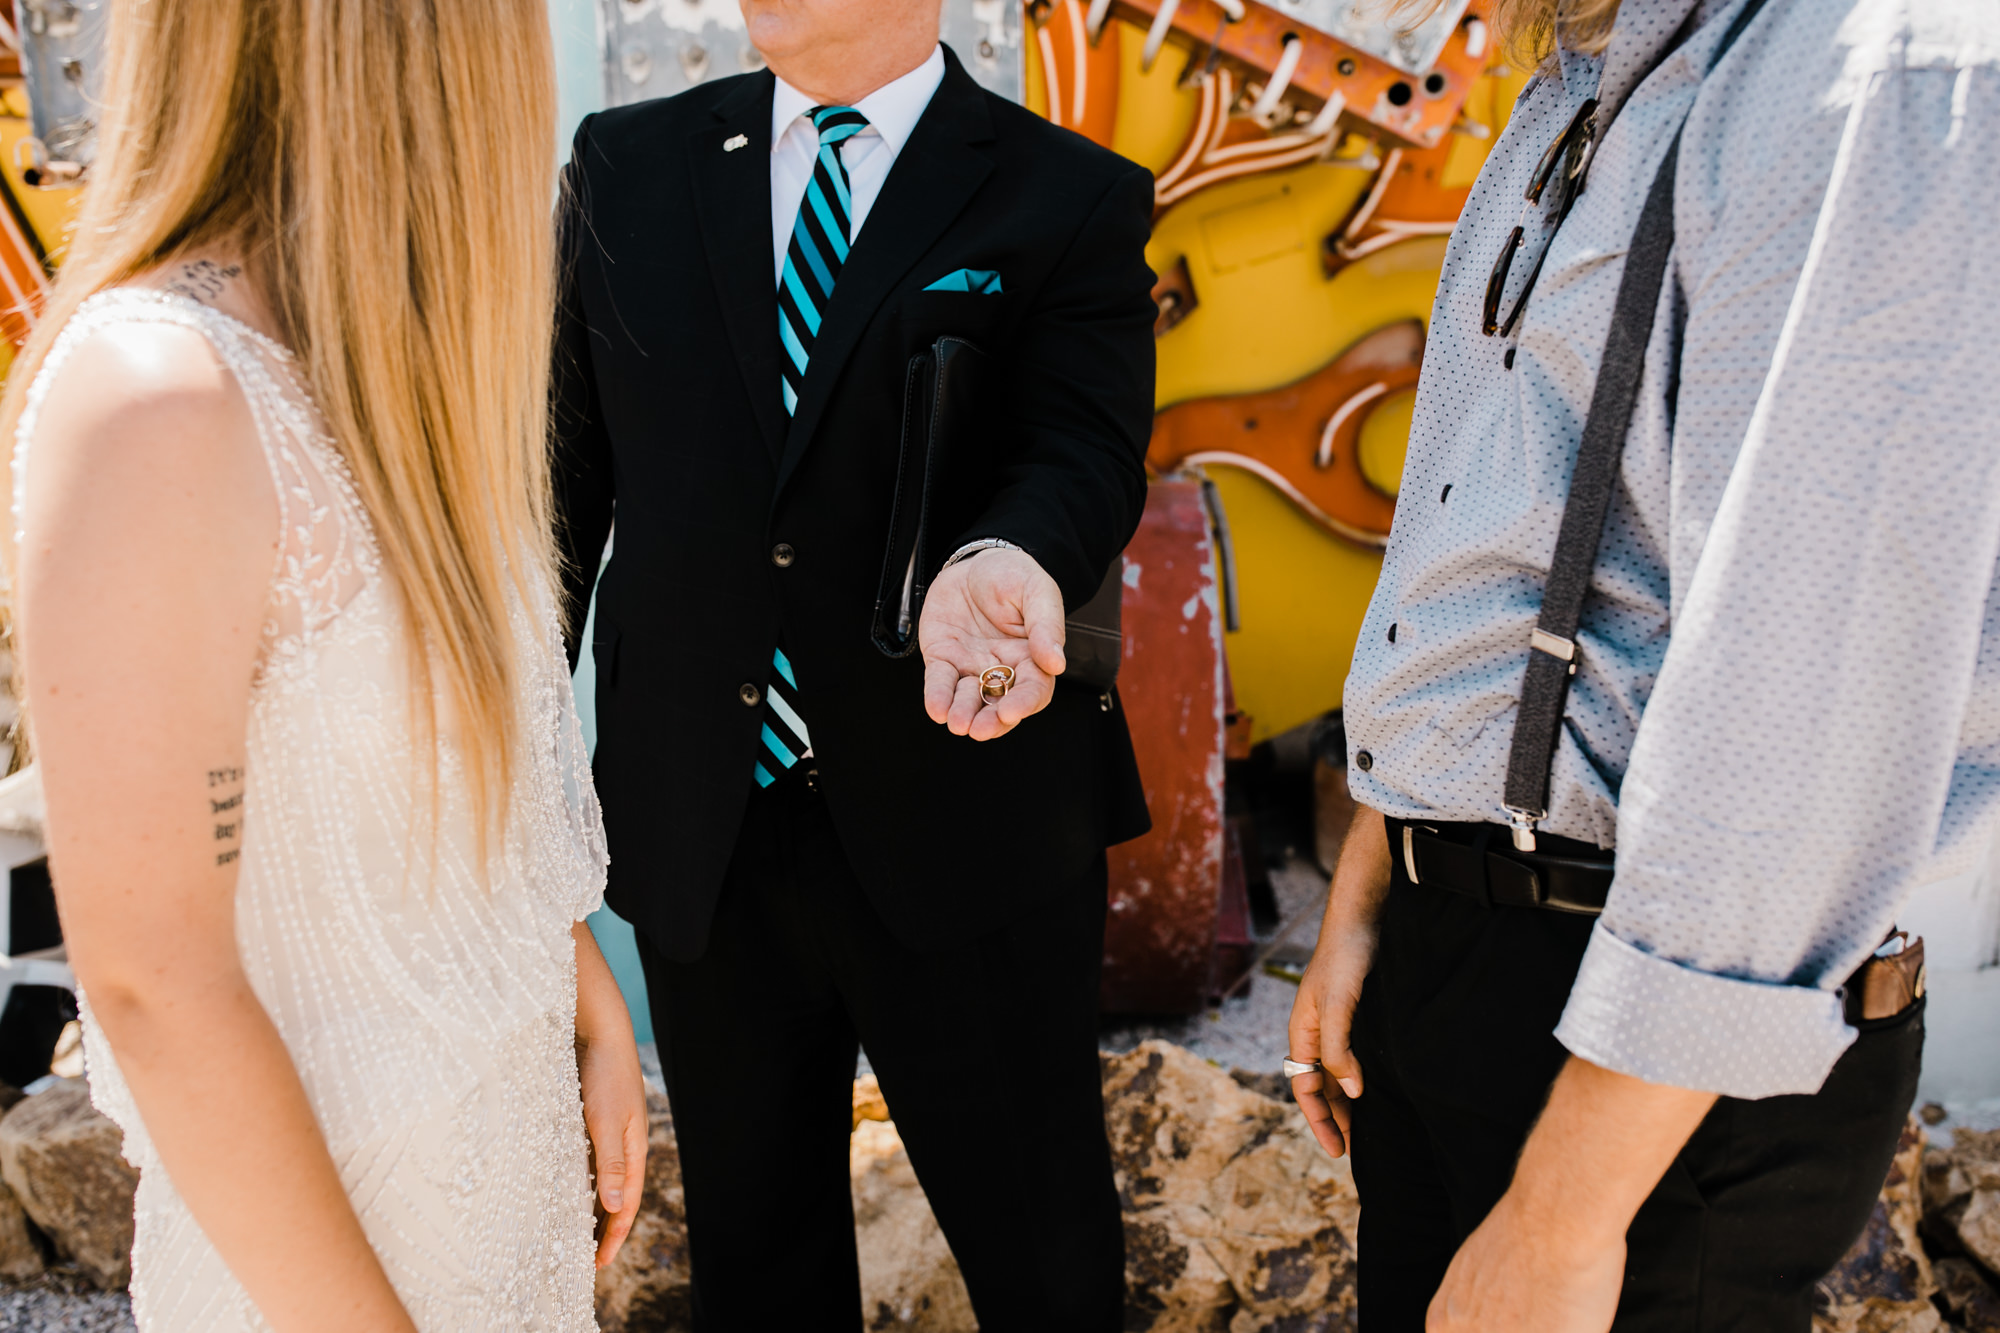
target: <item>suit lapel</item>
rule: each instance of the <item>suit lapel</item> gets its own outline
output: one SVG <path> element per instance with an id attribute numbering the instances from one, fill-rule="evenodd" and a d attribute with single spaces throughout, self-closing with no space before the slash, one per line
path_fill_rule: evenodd
<path id="1" fill-rule="evenodd" d="M 839 275 L 812 352 L 796 412 L 786 433 L 778 481 L 780 493 L 806 450 L 847 360 L 884 299 L 958 216 L 992 169 L 989 159 L 970 145 L 991 140 L 991 123 L 983 92 L 947 49 L 945 78 L 894 164 Z M 777 376 L 773 336 L 772 382 Z"/>
<path id="2" fill-rule="evenodd" d="M 715 108 L 716 124 L 688 136 L 694 203 L 722 316 L 765 444 L 775 462 L 781 455 L 786 432 L 781 396 L 776 290 L 770 232 L 771 110 L 776 79 L 767 71 L 748 78 Z M 734 150 L 724 147 L 740 135 L 748 141 Z"/>

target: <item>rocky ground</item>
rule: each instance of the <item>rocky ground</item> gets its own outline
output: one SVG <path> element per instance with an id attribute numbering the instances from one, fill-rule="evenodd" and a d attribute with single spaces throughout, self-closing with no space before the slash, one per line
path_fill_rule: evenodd
<path id="1" fill-rule="evenodd" d="M 1103 1060 L 1107 1118 L 1126 1221 L 1129 1297 L 1126 1327 L 1138 1333 L 1322 1333 L 1353 1329 L 1353 1244 L 1359 1208 L 1346 1165 L 1319 1154 L 1294 1107 L 1260 1091 L 1266 1081 L 1245 1071 L 1232 1074 L 1181 1048 L 1154 1038 Z M 1960 1130 L 1949 1145 L 1929 1143 L 1921 1120 L 1913 1116 L 1870 1225 L 1841 1266 L 1819 1287 L 1817 1333 L 2000 1333 L 2000 1132 Z M 868 1328 L 918 1333 L 971 1333 L 974 1327 L 964 1288 L 871 1078 L 856 1087 L 854 1140 L 850 1159 Z M 687 1328 L 687 1259 L 676 1146 L 664 1099 L 655 1097 L 647 1211 L 625 1253 L 599 1283 L 599 1316 L 606 1333 L 669 1333 Z"/>
<path id="2" fill-rule="evenodd" d="M 0 1333 L 136 1333 L 128 1297 L 122 1292 L 100 1292 L 75 1269 L 49 1271 L 24 1283 L 0 1282 Z"/>
<path id="3" fill-rule="evenodd" d="M 1259 943 L 1272 968 L 1256 971 L 1245 995 L 1194 1018 L 1115 1023 L 1103 1031 L 1107 1123 L 1125 1212 L 1130 1297 L 1125 1327 L 1139 1333 L 1354 1333 L 1353 1250 L 1358 1207 L 1347 1166 L 1318 1152 L 1276 1074 L 1294 987 L 1280 974 L 1309 955 L 1322 881 L 1317 872 L 1297 862 L 1275 875 L 1280 920 L 1300 923 L 1283 941 L 1274 925 Z M 1960 1108 L 1956 1118 L 1930 1106 L 1912 1121 L 1867 1232 L 1819 1292 L 1818 1333 L 2000 1333 L 2000 1134 L 1993 1108 Z M 117 1155 L 117 1131 L 90 1107 L 82 1080 L 59 1080 L 0 1117 L 0 1332 L 124 1333 L 134 1327 L 122 1288 L 129 1275 L 131 1172 Z M 866 1069 L 856 1085 L 850 1169 L 869 1329 L 970 1333 L 975 1327 L 962 1281 L 924 1198 L 887 1108 Z M 654 1094 L 646 1208 L 619 1262 L 600 1277 L 597 1311 L 605 1333 L 675 1333 L 688 1327 L 687 1247 L 677 1147 L 664 1095 Z"/>
<path id="4" fill-rule="evenodd" d="M 136 1175 L 118 1153 L 123 1139 L 116 1127 L 89 1104 L 87 1085 L 80 1079 L 59 1079 L 30 1098 L 9 1088 L 0 1093 L 0 1104 L 9 1108 L 0 1123 L 0 1272 L 0 1333 L 131 1333 L 134 1327 L 125 1287 L 130 1275 L 131 1211 Z"/>

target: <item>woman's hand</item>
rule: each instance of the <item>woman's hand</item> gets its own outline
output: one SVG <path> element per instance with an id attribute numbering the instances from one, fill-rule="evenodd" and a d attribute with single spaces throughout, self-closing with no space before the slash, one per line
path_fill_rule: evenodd
<path id="1" fill-rule="evenodd" d="M 1383 815 L 1366 807 L 1359 809 L 1343 843 L 1317 945 L 1299 989 L 1289 1024 L 1290 1058 L 1299 1063 L 1319 1062 L 1323 1068 L 1292 1078 L 1293 1093 L 1316 1139 L 1332 1157 L 1346 1154 L 1351 1128 L 1350 1101 L 1363 1095 L 1362 1071 L 1349 1046 L 1352 1018 L 1375 953 L 1378 918 L 1390 879 L 1389 853 Z"/>
<path id="2" fill-rule="evenodd" d="M 632 1025 L 622 996 L 587 924 L 580 922 L 573 927 L 578 962 L 577 1058 L 596 1194 L 597 1267 L 610 1265 L 635 1223 L 643 1192 L 648 1144 L 648 1121 L 645 1092 Z"/>

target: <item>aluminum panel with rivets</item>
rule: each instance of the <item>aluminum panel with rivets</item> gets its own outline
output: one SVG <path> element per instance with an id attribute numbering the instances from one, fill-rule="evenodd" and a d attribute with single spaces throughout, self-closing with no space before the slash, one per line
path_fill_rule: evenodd
<path id="1" fill-rule="evenodd" d="M 1403 27 L 1401 16 L 1377 0 L 1265 0 L 1274 10 L 1380 59 L 1407 74 L 1423 75 L 1432 69 L 1468 7 L 1469 0 L 1445 0 L 1412 30 Z"/>
<path id="2" fill-rule="evenodd" d="M 32 110 L 33 141 L 27 150 L 36 160 L 23 163 L 29 184 L 60 185 L 75 183 L 94 158 L 104 50 L 110 0 L 19 0 L 17 11 L 22 69 Z"/>
<path id="3" fill-rule="evenodd" d="M 599 0 L 606 104 L 619 105 L 677 94 L 708 80 L 760 69 L 764 62 L 749 41 L 738 0 Z M 1013 0 L 944 0 L 941 34 L 976 80 L 994 92 L 1018 102 L 1022 94 L 1021 14 Z"/>

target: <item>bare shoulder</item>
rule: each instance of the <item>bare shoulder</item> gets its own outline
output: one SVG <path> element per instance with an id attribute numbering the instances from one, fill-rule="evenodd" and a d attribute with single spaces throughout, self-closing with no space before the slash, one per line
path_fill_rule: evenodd
<path id="1" fill-rule="evenodd" d="M 62 454 L 93 472 L 97 481 L 115 486 L 119 475 L 130 470 L 149 474 L 163 467 L 221 482 L 240 472 L 253 481 L 265 475 L 254 419 L 240 386 L 199 330 L 163 321 L 135 321 L 103 327 L 78 343 L 55 371 L 36 419 L 30 459 L 31 476 L 43 460 Z"/>
<path id="2" fill-rule="evenodd" d="M 150 577 L 222 566 L 267 572 L 278 521 L 277 496 L 253 416 L 241 388 L 200 331 L 168 322 L 134 321 L 105 326 L 80 341 L 54 371 L 26 447 L 18 514 L 25 562 L 32 567 L 44 556 L 117 561 L 122 550 L 152 561 Z"/>

